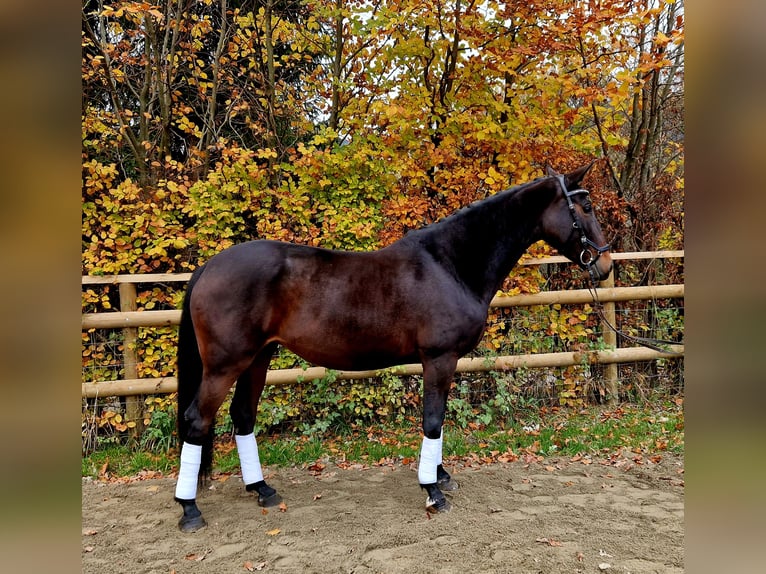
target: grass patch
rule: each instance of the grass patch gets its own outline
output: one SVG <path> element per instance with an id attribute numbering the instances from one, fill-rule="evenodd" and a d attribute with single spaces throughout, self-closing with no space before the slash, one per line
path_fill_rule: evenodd
<path id="1" fill-rule="evenodd" d="M 681 401 L 667 400 L 654 405 L 628 405 L 612 410 L 594 407 L 578 410 L 542 408 L 530 422 L 521 420 L 502 425 L 480 425 L 473 423 L 461 429 L 448 421 L 445 430 L 444 457 L 465 457 L 475 455 L 491 461 L 504 453 L 529 452 L 544 456 L 571 456 L 580 455 L 607 456 L 618 451 L 651 454 L 663 452 L 682 453 L 684 446 L 684 417 Z M 383 461 L 417 459 L 422 439 L 419 424 L 414 420 L 403 425 L 348 429 L 336 435 L 327 432 L 322 436 L 258 436 L 261 462 L 267 466 L 298 466 L 311 464 L 317 461 L 375 464 Z M 109 445 L 82 458 L 82 476 L 103 477 L 131 476 L 143 471 L 158 471 L 166 474 L 177 470 L 178 453 L 176 448 L 156 451 L 119 445 Z M 239 472 L 239 462 L 233 439 L 220 438 L 217 442 L 213 469 L 218 472 Z"/>
<path id="2" fill-rule="evenodd" d="M 143 450 L 136 450 L 123 445 L 110 445 L 91 454 L 81 459 L 82 476 L 98 477 L 104 475 L 108 472 L 110 476 L 115 477 L 132 476 L 142 471 L 151 470 L 164 473 L 168 473 L 177 470 L 177 457 L 174 453 L 166 451 L 154 452 Z"/>

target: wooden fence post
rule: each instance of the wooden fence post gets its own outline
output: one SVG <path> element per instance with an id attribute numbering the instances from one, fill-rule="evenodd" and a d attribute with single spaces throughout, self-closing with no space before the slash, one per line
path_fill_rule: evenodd
<path id="1" fill-rule="evenodd" d="M 124 377 L 132 379 L 138 378 L 137 365 L 138 359 L 136 347 L 138 336 L 138 329 L 134 327 L 125 327 L 123 331 L 124 342 L 123 347 Z M 139 395 L 126 397 L 126 420 L 135 422 L 136 426 L 130 429 L 129 435 L 133 441 L 137 441 L 143 430 L 143 397 Z M 120 308 L 121 312 L 137 311 L 137 295 L 135 283 L 119 283 Z"/>
<path id="2" fill-rule="evenodd" d="M 606 321 L 602 321 L 602 330 L 604 342 L 608 349 L 616 349 L 618 342 L 617 334 L 606 323 L 607 320 L 612 325 L 616 327 L 616 308 L 614 302 L 604 302 L 603 307 L 604 317 Z M 614 363 L 605 365 L 604 375 L 605 377 L 607 397 L 607 403 L 611 408 L 617 405 L 619 397 L 618 365 Z M 614 277 L 614 268 L 607 278 L 599 283 L 599 287 L 604 288 L 611 288 L 615 286 Z"/>

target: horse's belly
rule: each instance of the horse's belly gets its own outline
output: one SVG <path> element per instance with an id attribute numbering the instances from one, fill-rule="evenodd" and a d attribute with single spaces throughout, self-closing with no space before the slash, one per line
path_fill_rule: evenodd
<path id="1" fill-rule="evenodd" d="M 277 339 L 282 345 L 305 360 L 316 365 L 338 370 L 375 370 L 412 362 L 418 362 L 419 358 L 414 345 L 406 345 L 402 340 L 377 338 L 360 335 L 350 338 L 336 336 L 326 333 L 312 338 L 281 338 Z"/>

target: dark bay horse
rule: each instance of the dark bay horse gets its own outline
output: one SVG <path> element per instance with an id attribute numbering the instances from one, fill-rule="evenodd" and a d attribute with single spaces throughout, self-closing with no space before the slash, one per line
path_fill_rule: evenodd
<path id="1" fill-rule="evenodd" d="M 230 410 L 246 489 L 257 493 L 260 506 L 278 505 L 282 498 L 263 479 L 253 427 L 270 360 L 279 343 L 313 364 L 340 370 L 373 370 L 416 361 L 423 363 L 423 440 L 418 468 L 418 482 L 427 492 L 427 509 L 446 512 L 450 505 L 442 491 L 458 488 L 442 465 L 442 429 L 448 393 L 458 359 L 476 347 L 484 331 L 490 301 L 528 246 L 542 239 L 588 272 L 594 280 L 606 279 L 613 265 L 587 191 L 578 187 L 591 165 L 561 176 L 549 169 L 547 176 L 483 199 L 434 224 L 412 232 L 389 246 L 374 252 L 344 252 L 265 240 L 238 244 L 217 254 L 193 274 L 186 291 L 179 334 L 178 361 L 179 440 L 182 444 L 181 464 L 174 498 L 184 507 L 179 529 L 192 533 L 207 524 L 196 504 L 197 482 L 209 473 L 212 462 L 214 419 L 230 388 L 237 382 Z"/>

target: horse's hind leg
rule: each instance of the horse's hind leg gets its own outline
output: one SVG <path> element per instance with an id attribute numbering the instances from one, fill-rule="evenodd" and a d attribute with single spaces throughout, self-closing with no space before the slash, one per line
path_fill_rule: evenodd
<path id="1" fill-rule="evenodd" d="M 282 500 L 277 491 L 265 482 L 262 471 L 254 428 L 258 405 L 265 383 L 266 375 L 269 362 L 276 348 L 276 344 L 270 344 L 260 351 L 248 369 L 239 377 L 230 409 L 235 435 L 235 439 L 240 460 L 243 480 L 247 491 L 255 491 L 258 495 L 258 505 L 266 507 L 277 506 Z"/>
<path id="2" fill-rule="evenodd" d="M 179 529 L 188 533 L 194 532 L 206 526 L 206 522 L 196 503 L 196 493 L 199 480 L 208 472 L 212 457 L 212 444 L 208 442 L 212 440 L 212 426 L 217 412 L 237 377 L 246 368 L 247 364 L 244 360 L 216 370 L 204 369 L 198 394 L 185 413 L 178 413 L 187 419 L 189 425 L 186 438 L 181 448 L 180 467 L 175 492 L 175 500 L 182 506 L 183 515 L 179 521 Z M 206 448 L 210 451 L 205 453 Z"/>

